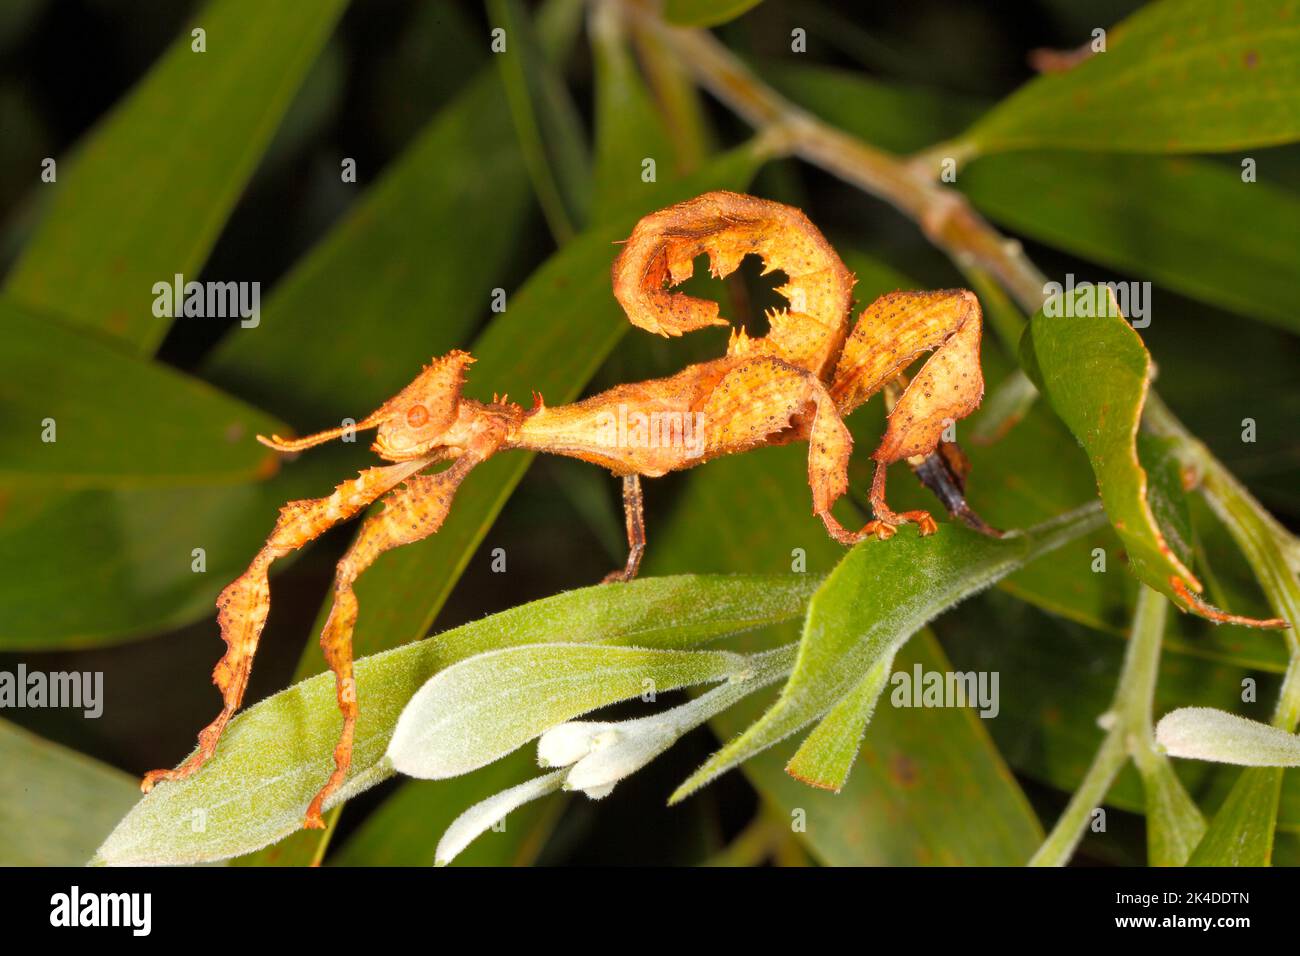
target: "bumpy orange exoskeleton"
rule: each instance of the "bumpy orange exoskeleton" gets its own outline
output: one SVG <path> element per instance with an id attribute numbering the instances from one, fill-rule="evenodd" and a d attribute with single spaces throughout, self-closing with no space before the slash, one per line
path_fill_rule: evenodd
<path id="1" fill-rule="evenodd" d="M 725 322 L 716 303 L 669 291 L 692 274 L 694 257 L 707 253 L 714 277 L 726 277 L 751 253 L 762 258 L 767 271 L 783 271 L 789 309 L 769 314 L 769 334 L 758 339 L 734 330 L 725 355 L 661 379 L 625 384 L 572 404 L 548 408 L 537 395 L 530 410 L 508 401 L 478 402 L 461 395 L 471 355 L 456 350 L 432 362 L 413 382 L 354 427 L 378 430 L 372 450 L 392 464 L 367 469 L 325 498 L 289 502 L 251 566 L 220 594 L 218 621 L 228 649 L 213 673 L 225 707 L 200 734 L 198 748 L 179 768 L 148 773 L 142 787 L 191 775 L 214 754 L 221 733 L 241 703 L 269 605 L 268 568 L 273 562 L 383 498 L 384 508 L 368 517 L 337 567 L 333 604 L 320 643 L 336 678 L 343 728 L 335 750 L 335 770 L 307 808 L 305 827 L 323 827 L 321 811 L 348 774 L 358 705 L 352 679 L 352 634 L 358 611 L 353 583 L 383 552 L 434 534 L 443 523 L 459 485 L 475 466 L 502 450 L 526 449 L 580 458 L 622 476 L 630 556 L 607 580 L 630 580 L 638 569 L 644 546 L 640 481 L 766 445 L 806 442 L 813 509 L 834 539 L 848 546 L 871 534 L 887 539 L 905 521 L 929 535 L 937 527 L 927 511 L 893 512 L 884 501 L 886 466 L 905 459 L 956 518 L 989 533 L 962 497 L 966 463 L 955 445 L 942 440 L 944 428 L 977 408 L 984 390 L 980 366 L 981 309 L 970 291 L 895 292 L 871 302 L 850 332 L 852 275 L 813 224 L 796 208 L 731 192 L 713 192 L 648 215 L 640 221 L 612 266 L 613 293 L 634 325 L 666 337 Z M 887 386 L 895 401 L 875 461 L 869 499 L 875 518 L 856 532 L 843 528 L 830 509 L 847 490 L 852 440 L 842 418 Z M 346 433 L 342 428 L 295 440 L 258 438 L 278 451 L 297 452 Z M 662 426 L 656 441 L 624 426 L 628 416 Z M 927 351 L 933 353 L 908 383 L 903 373 Z"/>

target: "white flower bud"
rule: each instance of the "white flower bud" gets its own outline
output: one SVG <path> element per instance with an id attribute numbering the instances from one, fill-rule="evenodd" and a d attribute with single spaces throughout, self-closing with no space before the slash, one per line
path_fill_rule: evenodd
<path id="1" fill-rule="evenodd" d="M 568 790 L 581 790 L 591 796 L 591 791 L 609 787 L 638 770 L 670 747 L 681 735 L 682 729 L 676 722 L 661 715 L 623 723 L 602 734 L 602 744 L 574 764 L 565 778 L 564 788 Z"/>
<path id="2" fill-rule="evenodd" d="M 558 767 L 569 766 L 591 753 L 599 744 L 598 738 L 613 725 L 607 722 L 593 722 L 573 721 L 560 724 L 543 733 L 538 742 L 537 760 L 540 767 Z"/>

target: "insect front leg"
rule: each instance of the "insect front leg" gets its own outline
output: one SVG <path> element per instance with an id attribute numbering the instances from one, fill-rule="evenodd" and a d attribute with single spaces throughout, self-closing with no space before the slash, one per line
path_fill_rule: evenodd
<path id="1" fill-rule="evenodd" d="M 348 520 L 407 477 L 429 464 L 428 458 L 389 466 L 366 469 L 356 478 L 341 483 L 329 497 L 293 501 L 283 506 L 273 531 L 246 571 L 223 590 L 217 600 L 219 627 L 228 649 L 213 671 L 213 680 L 222 694 L 224 706 L 218 716 L 199 734 L 197 750 L 178 768 L 153 770 L 144 776 L 141 786 L 148 793 L 158 781 L 183 779 L 194 773 L 214 754 L 221 735 L 243 700 L 258 642 L 270 609 L 269 566 L 277 559 L 315 539 L 336 524 Z"/>
<path id="2" fill-rule="evenodd" d="M 353 672 L 352 637 L 359 609 L 353 586 L 357 578 L 385 551 L 423 539 L 436 532 L 445 520 L 457 488 L 469 471 L 486 456 L 465 455 L 440 472 L 411 477 L 382 500 L 383 510 L 365 520 L 354 542 L 337 564 L 334 601 L 320 637 L 320 644 L 329 667 L 335 675 L 338 706 L 343 718 L 343 726 L 334 751 L 335 768 L 327 782 L 314 797 L 307 811 L 303 826 L 310 828 L 323 828 L 322 812 L 325 802 L 345 780 L 350 766 L 358 708 Z"/>

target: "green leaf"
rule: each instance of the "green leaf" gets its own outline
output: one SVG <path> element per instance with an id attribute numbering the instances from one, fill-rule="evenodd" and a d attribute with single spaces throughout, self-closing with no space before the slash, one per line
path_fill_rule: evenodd
<path id="1" fill-rule="evenodd" d="M 800 613 L 815 583 L 800 579 L 739 576 L 652 578 L 615 587 L 599 586 L 573 591 L 499 613 L 432 638 L 357 661 L 355 674 L 360 708 L 351 774 L 328 808 L 390 777 L 393 771 L 383 757 L 399 715 L 419 688 L 438 671 L 485 651 L 541 643 L 587 643 L 673 650 L 687 648 L 730 633 L 793 618 Z M 331 772 L 339 726 L 333 675 L 320 674 L 248 708 L 231 722 L 214 757 L 196 774 L 182 781 L 162 783 L 140 800 L 99 849 L 97 862 L 127 864 L 204 862 L 251 852 L 299 829 L 308 802 Z"/>
<path id="2" fill-rule="evenodd" d="M 72 750 L 36 736 L 6 721 L 0 721 L 0 763 L 6 770 L 0 777 L 0 866 L 81 866 L 117 821 L 140 796 L 137 781 L 126 774 Z"/>
<path id="3" fill-rule="evenodd" d="M 629 51 L 620 8 L 616 4 L 602 3 L 592 7 L 590 33 L 595 71 L 595 154 L 593 200 L 593 219 L 597 222 L 606 220 L 621 206 L 633 201 L 649 187 L 643 179 L 643 163 L 647 158 L 655 162 L 655 175 L 671 176 L 673 149 L 670 137 Z"/>
<path id="4" fill-rule="evenodd" d="M 412 698 L 398 720 L 386 757 L 400 773 L 423 779 L 442 779 L 470 772 L 509 753 L 553 727 L 589 711 L 642 694 L 725 680 L 738 674 L 745 665 L 745 657 L 724 651 L 675 651 L 573 644 L 552 644 L 510 648 L 482 653 L 437 673 Z"/>
<path id="5" fill-rule="evenodd" d="M 983 154 L 1025 148 L 1066 148 L 1079 150 L 1158 153 L 1226 151 L 1293 141 L 1300 136 L 1300 10 L 1294 0 L 1259 0 L 1245 5 L 1217 0 L 1162 0 L 1147 5 L 1107 34 L 1106 48 L 1068 71 L 1040 75 L 985 115 L 961 138 L 970 153 Z"/>
<path id="6" fill-rule="evenodd" d="M 251 440 L 255 433 L 269 434 L 284 427 L 274 419 L 225 395 L 210 386 L 160 364 L 147 361 L 48 317 L 39 317 L 8 301 L 0 301 L 0 333 L 8 344 L 0 357 L 0 415 L 11 425 L 0 434 L 0 484 L 45 490 L 90 487 L 142 487 L 247 481 L 273 473 L 279 467 L 274 455 Z"/>
<path id="7" fill-rule="evenodd" d="M 804 842 L 820 861 L 834 865 L 924 865 L 928 864 L 1013 865 L 1023 863 L 1043 837 L 1035 816 L 987 735 L 986 724 L 968 711 L 945 708 L 906 710 L 886 706 L 875 714 L 855 771 L 839 795 L 813 790 L 785 773 L 786 757 L 772 749 L 743 764 L 742 770 L 764 798 L 790 820 L 805 819 Z M 650 531 L 646 562 L 652 569 L 745 569 L 790 572 L 793 559 L 805 554 L 809 573 L 832 567 L 843 554 L 808 508 L 806 447 L 791 445 L 716 460 L 691 474 L 669 522 Z M 895 667 L 946 671 L 952 669 L 928 631 L 913 639 L 898 655 Z M 712 720 L 714 731 L 724 740 L 740 733 L 761 714 L 766 701 L 753 697 Z M 792 625 L 783 625 L 746 644 L 764 646 L 798 637 Z M 988 825 L 974 830 L 961 822 L 976 815 Z"/>
<path id="8" fill-rule="evenodd" d="M 814 721 L 847 695 L 882 661 L 888 660 L 904 642 L 937 615 L 1019 567 L 1099 525 L 1099 515 L 1087 508 L 1025 532 L 1012 532 L 997 540 L 961 526 L 945 524 L 933 535 L 900 534 L 886 542 L 869 540 L 854 547 L 811 599 L 796 667 L 777 701 L 754 726 L 722 748 L 673 793 L 670 803 L 679 801 L 730 768 Z"/>
<path id="9" fill-rule="evenodd" d="M 739 17 L 757 5 L 762 0 L 666 0 L 663 11 L 664 20 L 679 26 L 706 27 L 717 26 Z"/>
<path id="10" fill-rule="evenodd" d="M 1171 756 L 1253 767 L 1300 767 L 1300 737 L 1277 727 L 1213 708 L 1192 707 L 1179 709 L 1163 716 L 1156 728 L 1156 740 Z"/>
<path id="11" fill-rule="evenodd" d="M 873 666 L 854 689 L 837 703 L 805 739 L 786 767 L 786 772 L 806 784 L 839 793 L 843 788 L 860 751 L 863 735 L 890 676 L 894 659 L 891 654 Z"/>
<path id="12" fill-rule="evenodd" d="M 1148 866 L 1184 866 L 1207 830 L 1205 820 L 1169 764 L 1163 757 L 1139 757 L 1137 763 L 1143 782 L 1147 828 Z"/>
<path id="13" fill-rule="evenodd" d="M 1031 320 L 1021 345 L 1021 362 L 1059 416 L 1083 446 L 1091 461 L 1107 516 L 1124 544 L 1131 569 L 1140 580 L 1167 596 L 1185 610 L 1198 610 L 1174 585 L 1176 581 L 1193 591 L 1202 590 L 1199 582 L 1167 540 L 1148 496 L 1148 475 L 1139 459 L 1136 438 L 1149 384 L 1150 358 L 1137 332 L 1123 319 L 1112 293 L 1104 287 L 1087 286 L 1070 294 L 1052 296 Z"/>
<path id="14" fill-rule="evenodd" d="M 1283 774 L 1283 769 L 1268 767 L 1249 767 L 1241 773 L 1223 805 L 1215 814 L 1203 838 L 1188 862 L 1188 866 L 1270 866 Z"/>
<path id="15" fill-rule="evenodd" d="M 518 0 L 488 0 L 487 7 L 492 26 L 505 30 L 506 50 L 494 53 L 524 159 L 536 194 L 556 241 L 564 244 L 580 230 L 587 218 L 590 165 L 580 119 L 563 82 L 545 54 L 531 20 Z"/>
<path id="16" fill-rule="evenodd" d="M 152 353 L 168 330 L 169 321 L 152 315 L 153 285 L 179 274 L 194 280 L 299 87 L 346 4 L 344 0 L 307 4 L 262 2 L 258 0 L 214 0 L 196 14 L 192 25 L 206 30 L 206 53 L 193 52 L 188 28 L 134 90 L 62 164 L 53 197 L 36 232 L 10 274 L 4 291 L 16 301 L 124 340 L 141 353 Z"/>
<path id="17" fill-rule="evenodd" d="M 1189 296 L 1296 333 L 1300 328 L 1296 302 L 1300 295 L 1300 276 L 1294 266 L 1300 247 L 1295 223 L 1300 220 L 1300 196 L 1267 182 L 1243 182 L 1239 169 L 1199 160 L 1051 152 L 1004 155 L 979 160 L 962 172 L 958 183 L 971 200 L 991 218 L 1033 238 L 1089 260 L 1132 273 Z M 1183 317 L 1161 313 L 1150 316 L 1154 322 L 1180 322 Z"/>

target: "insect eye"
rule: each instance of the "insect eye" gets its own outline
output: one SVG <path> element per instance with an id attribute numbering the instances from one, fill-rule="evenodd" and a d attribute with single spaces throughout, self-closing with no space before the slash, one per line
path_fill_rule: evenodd
<path id="1" fill-rule="evenodd" d="M 421 404 L 414 404 L 408 411 L 406 416 L 408 425 L 412 428 L 419 428 L 427 423 L 429 418 L 429 414 L 425 406 Z"/>

